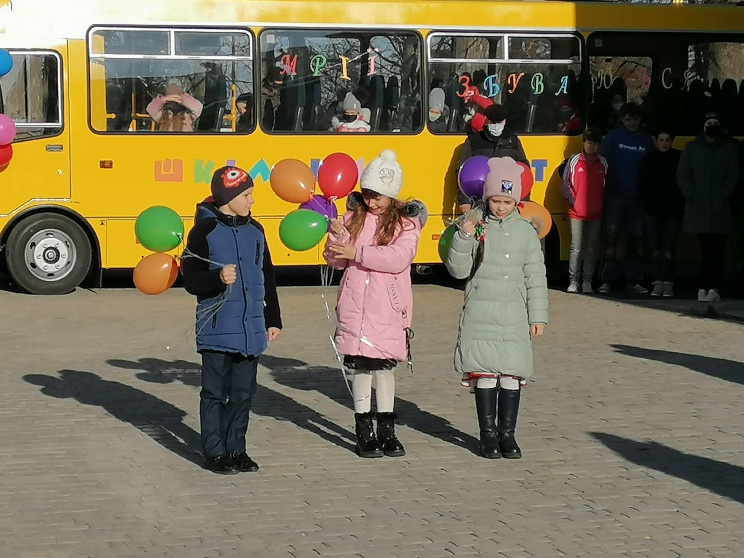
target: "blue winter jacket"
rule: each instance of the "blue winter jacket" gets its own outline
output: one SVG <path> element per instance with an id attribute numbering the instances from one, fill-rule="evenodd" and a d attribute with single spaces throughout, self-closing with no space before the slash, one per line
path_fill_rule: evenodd
<path id="1" fill-rule="evenodd" d="M 606 180 L 606 191 L 609 196 L 630 199 L 635 199 L 639 198 L 638 185 L 639 169 L 644 156 L 654 149 L 653 138 L 646 132 L 642 130 L 632 133 L 621 125 L 608 133 L 602 143 L 602 154 L 608 165 Z"/>
<path id="2" fill-rule="evenodd" d="M 185 290 L 197 296 L 196 321 L 197 351 L 208 350 L 257 356 L 267 348 L 267 327 L 281 327 L 281 319 L 276 291 L 273 267 L 262 227 L 250 217 L 225 216 L 211 202 L 197 205 L 195 227 L 189 232 L 183 270 Z M 236 264 L 237 280 L 228 288 L 220 279 L 221 264 Z M 189 252 L 200 257 L 192 257 Z"/>

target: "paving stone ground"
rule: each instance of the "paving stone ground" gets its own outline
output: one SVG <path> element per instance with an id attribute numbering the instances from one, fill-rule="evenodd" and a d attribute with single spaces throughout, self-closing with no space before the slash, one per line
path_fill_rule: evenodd
<path id="1" fill-rule="evenodd" d="M 399 434 L 408 456 L 365 461 L 354 455 L 352 402 L 327 340 L 333 328 L 326 319 L 319 287 L 286 287 L 279 290 L 286 328 L 264 357 L 248 437 L 250 454 L 262 465 L 258 473 L 221 477 L 200 468 L 198 425 L 199 358 L 194 349 L 193 324 L 194 299 L 179 288 L 151 298 L 130 289 L 79 290 L 67 296 L 44 298 L 0 291 L 0 420 L 0 558 L 136 557 L 209 558 L 225 556 L 262 557 L 442 558 L 479 556 L 503 558 L 667 558 L 738 557 L 744 554 L 744 324 L 687 316 L 685 304 L 663 310 L 594 297 L 550 293 L 551 322 L 544 337 L 534 342 L 537 377 L 525 390 L 517 429 L 524 459 L 490 461 L 478 457 L 474 401 L 450 370 L 462 291 L 441 286 L 415 286 L 414 373 L 397 370 Z"/>

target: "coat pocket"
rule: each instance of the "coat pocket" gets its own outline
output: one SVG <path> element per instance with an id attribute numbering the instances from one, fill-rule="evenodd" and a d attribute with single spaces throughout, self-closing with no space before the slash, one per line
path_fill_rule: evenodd
<path id="1" fill-rule="evenodd" d="M 404 304 L 402 302 L 395 282 L 391 282 L 387 288 L 391 304 L 393 310 L 397 312 L 401 312 L 405 310 Z"/>

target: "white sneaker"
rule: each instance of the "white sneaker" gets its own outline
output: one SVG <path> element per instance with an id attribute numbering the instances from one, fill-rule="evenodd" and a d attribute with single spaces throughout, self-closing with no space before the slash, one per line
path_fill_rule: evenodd
<path id="1" fill-rule="evenodd" d="M 654 287 L 651 293 L 652 298 L 653 297 L 658 297 L 662 296 L 664 285 L 663 281 L 657 280 L 653 282 Z"/>
<path id="2" fill-rule="evenodd" d="M 586 280 L 584 281 L 583 281 L 581 289 L 582 293 L 587 294 L 591 294 L 594 292 L 593 290 L 591 281 Z"/>
<path id="3" fill-rule="evenodd" d="M 698 295 L 697 300 L 700 302 L 704 302 L 708 301 L 708 297 L 707 292 L 705 289 L 699 289 L 698 291 Z"/>
<path id="4" fill-rule="evenodd" d="M 636 294 L 648 294 L 649 291 L 637 282 L 627 283 L 626 289 L 628 292 Z"/>
<path id="5" fill-rule="evenodd" d="M 673 282 L 665 282 L 667 281 L 663 282 L 662 292 L 662 296 L 665 297 L 674 297 L 674 292 L 673 288 L 674 284 Z"/>
<path id="6" fill-rule="evenodd" d="M 567 289 L 567 293 L 578 293 L 579 287 L 579 285 L 577 281 L 571 281 Z"/>
<path id="7" fill-rule="evenodd" d="M 721 301 L 721 299 L 720 295 L 717 291 L 716 289 L 710 289 L 708 292 L 707 297 L 707 301 L 712 302 L 717 302 Z"/>
<path id="8" fill-rule="evenodd" d="M 608 294 L 611 290 L 611 285 L 607 282 L 603 282 L 598 289 L 597 292 L 603 294 Z"/>

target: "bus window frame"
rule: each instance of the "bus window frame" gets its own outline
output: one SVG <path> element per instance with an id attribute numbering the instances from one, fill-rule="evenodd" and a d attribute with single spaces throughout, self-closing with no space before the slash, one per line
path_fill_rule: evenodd
<path id="1" fill-rule="evenodd" d="M 419 75 L 419 88 L 426 87 L 426 59 L 424 55 L 425 38 L 418 29 L 405 27 L 372 27 L 358 26 L 351 28 L 300 25 L 296 26 L 286 26 L 274 25 L 261 28 L 258 34 L 256 46 L 259 57 L 259 82 L 259 94 L 263 71 L 263 64 L 261 46 L 261 39 L 264 33 L 274 31 L 306 31 L 363 33 L 368 34 L 376 32 L 380 34 L 391 34 L 397 31 L 413 35 L 418 39 L 420 68 Z M 422 134 L 427 127 L 424 121 L 426 113 L 424 109 L 425 104 L 422 92 L 421 101 L 421 121 L 419 129 L 408 131 L 371 131 L 358 134 L 348 133 L 344 136 L 355 136 L 412 137 Z M 312 131 L 274 130 L 265 130 L 261 125 L 258 118 L 256 118 L 257 127 L 263 134 L 274 136 L 292 136 L 329 137 L 337 136 L 340 132 L 323 130 Z"/>
<path id="2" fill-rule="evenodd" d="M 86 78 L 87 122 L 89 130 L 96 135 L 109 136 L 155 136 L 174 137 L 192 136 L 207 137 L 225 133 L 220 131 L 204 131 L 194 130 L 187 133 L 176 131 L 139 132 L 98 130 L 93 127 L 91 109 L 92 105 L 90 81 L 91 77 L 91 64 L 94 59 L 101 60 L 105 59 L 174 60 L 239 61 L 248 59 L 252 64 L 251 75 L 253 79 L 254 115 L 252 126 L 249 130 L 237 131 L 231 131 L 228 135 L 236 135 L 245 136 L 254 133 L 258 128 L 256 115 L 257 103 L 255 88 L 257 75 L 255 54 L 257 49 L 256 44 L 256 35 L 250 27 L 244 26 L 220 26 L 210 25 L 206 26 L 180 25 L 113 25 L 97 24 L 89 27 L 85 33 L 86 53 Z M 212 55 L 207 56 L 170 54 L 164 55 L 122 54 L 92 54 L 92 43 L 91 38 L 94 32 L 99 30 L 132 31 L 169 31 L 169 48 L 172 52 L 176 50 L 175 32 L 180 31 L 196 33 L 233 33 L 247 34 L 250 51 L 250 57 L 240 56 Z"/>
<path id="3" fill-rule="evenodd" d="M 64 81 L 63 64 L 63 59 L 60 52 L 52 49 L 29 49 L 8 47 L 6 50 L 12 56 L 13 54 L 32 55 L 51 55 L 55 57 L 57 61 L 57 106 L 59 118 L 59 123 L 34 123 L 18 122 L 13 120 L 16 130 L 27 128 L 57 129 L 54 134 L 42 135 L 35 137 L 20 139 L 16 136 L 11 143 L 22 143 L 26 142 L 52 138 L 62 135 L 65 131 L 64 95 L 63 79 Z"/>
<path id="4" fill-rule="evenodd" d="M 456 29 L 431 29 L 426 38 L 426 64 L 427 80 L 429 76 L 429 65 L 433 63 L 446 63 L 451 62 L 495 64 L 509 62 L 521 64 L 541 64 L 553 62 L 567 64 L 578 64 L 581 73 L 575 77 L 589 76 L 589 66 L 586 39 L 579 30 L 563 31 L 549 31 L 503 30 L 494 29 L 481 33 L 466 31 L 462 32 Z M 431 50 L 431 39 L 437 36 L 453 37 L 498 38 L 503 39 L 503 53 L 502 58 L 485 59 L 470 59 L 429 57 Z M 530 38 L 570 38 L 577 39 L 579 60 L 551 58 L 527 59 L 508 58 L 508 39 L 513 37 Z M 585 129 L 588 113 L 587 94 L 591 93 L 590 85 L 585 84 L 579 87 L 583 100 L 577 107 Z M 571 134 L 555 132 L 516 132 L 520 136 L 544 136 L 573 137 L 580 136 L 582 132 Z M 467 129 L 459 132 L 431 132 L 428 123 L 424 126 L 430 135 L 447 137 L 468 135 Z M 428 94 L 425 104 L 428 111 Z"/>

